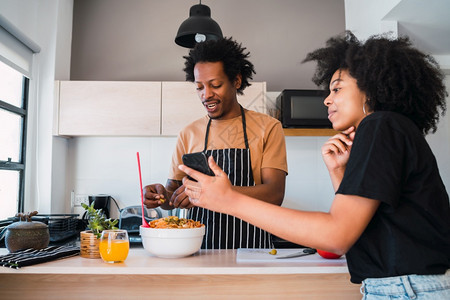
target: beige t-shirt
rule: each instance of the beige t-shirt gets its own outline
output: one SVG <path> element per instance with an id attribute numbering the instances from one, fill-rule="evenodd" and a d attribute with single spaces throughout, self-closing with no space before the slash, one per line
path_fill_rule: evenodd
<path id="1" fill-rule="evenodd" d="M 281 123 L 277 120 L 268 115 L 250 110 L 245 110 L 246 125 L 252 168 L 255 184 L 261 184 L 261 168 L 273 168 L 288 172 L 287 167 L 287 160 L 285 138 Z M 206 114 L 206 116 L 193 122 L 185 127 L 179 134 L 175 150 L 172 157 L 172 164 L 169 173 L 169 179 L 181 180 L 186 175 L 178 169 L 178 165 L 182 163 L 182 155 L 186 153 L 200 152 L 204 150 L 205 136 L 209 118 Z M 245 145 L 241 115 L 238 117 L 226 120 L 212 120 L 209 132 L 207 150 L 233 148 L 245 149 Z"/>

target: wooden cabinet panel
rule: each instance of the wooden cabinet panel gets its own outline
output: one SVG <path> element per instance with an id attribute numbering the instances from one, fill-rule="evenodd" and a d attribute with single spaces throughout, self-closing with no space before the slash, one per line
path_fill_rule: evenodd
<path id="1" fill-rule="evenodd" d="M 162 126 L 161 135 L 177 135 L 181 129 L 193 121 L 206 115 L 206 112 L 197 94 L 195 84 L 190 82 L 162 82 Z M 252 85 L 244 90 L 245 95 L 238 95 L 238 100 L 244 108 L 265 113 L 265 102 L 266 82 L 252 82 Z"/>
<path id="2" fill-rule="evenodd" d="M 65 136 L 176 136 L 182 128 L 191 122 L 206 115 L 206 112 L 197 94 L 195 84 L 190 82 L 140 82 L 118 81 L 56 81 L 55 94 L 57 100 L 57 112 L 55 116 L 55 127 L 54 134 Z M 266 82 L 252 82 L 251 86 L 245 89 L 245 95 L 238 95 L 238 101 L 245 108 L 263 113 L 267 113 L 271 100 L 267 98 Z M 285 129 L 285 136 L 319 136 L 332 135 L 337 133 L 331 129 Z"/>
<path id="3" fill-rule="evenodd" d="M 177 135 L 180 130 L 193 121 L 200 118 L 206 114 L 206 112 L 197 94 L 195 84 L 191 82 L 162 82 L 162 111 L 161 118 L 162 122 L 161 135 Z"/>
<path id="4" fill-rule="evenodd" d="M 59 119 L 58 134 L 69 136 L 147 136 L 160 134 L 161 92 L 161 82 L 82 81 L 59 81 Z"/>
<path id="5" fill-rule="evenodd" d="M 244 91 L 244 95 L 238 95 L 238 101 L 244 108 L 262 113 L 266 113 L 266 82 L 251 82 L 251 86 L 247 87 Z"/>

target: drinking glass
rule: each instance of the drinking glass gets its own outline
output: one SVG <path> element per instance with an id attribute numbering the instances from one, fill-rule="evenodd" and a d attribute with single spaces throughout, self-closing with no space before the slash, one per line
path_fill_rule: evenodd
<path id="1" fill-rule="evenodd" d="M 100 255 L 103 260 L 108 263 L 114 263 L 123 262 L 127 258 L 129 250 L 129 243 L 128 234 L 126 230 L 117 229 L 119 230 L 103 230 L 100 240 L 99 249 Z"/>

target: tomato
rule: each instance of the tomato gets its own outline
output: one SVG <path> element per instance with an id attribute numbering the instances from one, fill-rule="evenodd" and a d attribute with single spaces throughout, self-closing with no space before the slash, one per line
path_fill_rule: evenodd
<path id="1" fill-rule="evenodd" d="M 329 252 L 322 250 L 317 249 L 317 253 L 322 257 L 328 259 L 336 259 L 341 257 L 343 255 L 340 255 Z"/>

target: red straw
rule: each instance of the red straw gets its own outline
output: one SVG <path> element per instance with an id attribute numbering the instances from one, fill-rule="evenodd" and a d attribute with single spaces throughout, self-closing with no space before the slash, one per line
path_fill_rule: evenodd
<path id="1" fill-rule="evenodd" d="M 139 152 L 137 152 L 137 158 L 139 173 L 140 184 L 141 196 L 142 215 L 142 226 L 145 227 L 149 227 L 148 223 L 145 221 L 144 214 L 144 199 L 142 182 L 141 169 L 140 161 Z"/>

